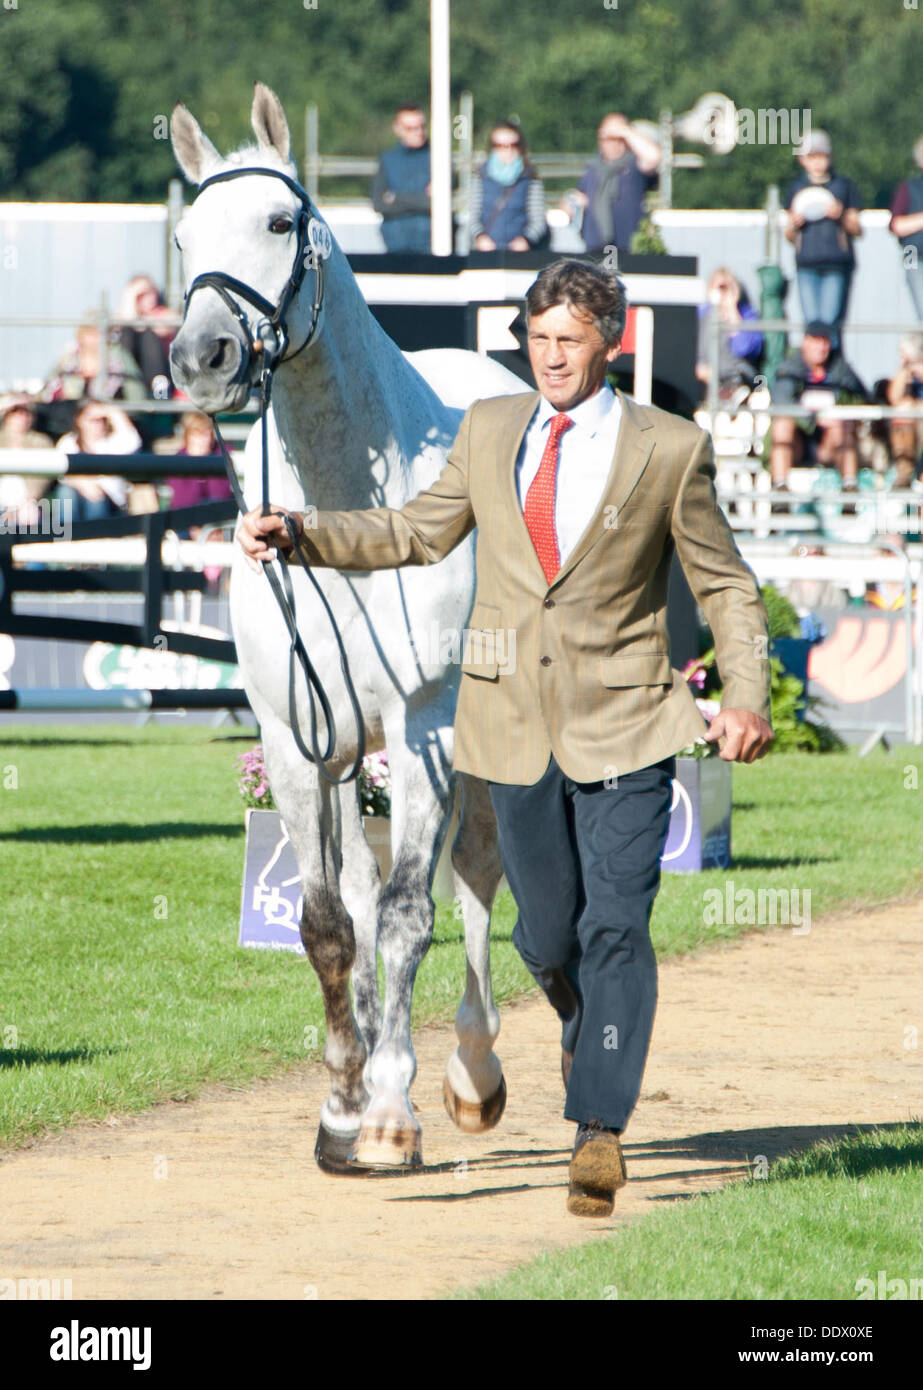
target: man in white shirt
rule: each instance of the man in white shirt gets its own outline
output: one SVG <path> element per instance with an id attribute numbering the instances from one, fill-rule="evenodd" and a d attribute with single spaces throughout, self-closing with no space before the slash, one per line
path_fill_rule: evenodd
<path id="1" fill-rule="evenodd" d="M 468 410 L 439 480 L 399 510 L 319 511 L 306 528 L 300 514 L 250 512 L 237 535 L 253 565 L 292 547 L 283 517 L 294 516 L 299 553 L 308 564 L 360 570 L 437 562 L 477 527 L 478 588 L 471 619 L 516 632 L 516 667 L 500 674 L 497 660 L 465 658 L 455 722 L 454 768 L 488 781 L 503 865 L 519 913 L 512 940 L 561 1019 L 566 1118 L 578 1125 L 569 1174 L 568 1209 L 578 1215 L 607 1216 L 626 1177 L 620 1138 L 639 1094 L 653 1023 L 658 975 L 648 929 L 669 822 L 675 753 L 707 729 L 686 683 L 670 666 L 666 622 L 667 585 L 674 547 L 713 632 L 725 701 L 706 732 L 725 760 L 753 762 L 770 744 L 767 617 L 754 576 L 743 562 L 715 495 L 713 458 L 708 436 L 688 422 L 611 391 L 606 370 L 619 354 L 627 307 L 622 282 L 595 265 L 568 259 L 545 268 L 527 295 L 528 347 L 538 393 L 476 401 Z"/>

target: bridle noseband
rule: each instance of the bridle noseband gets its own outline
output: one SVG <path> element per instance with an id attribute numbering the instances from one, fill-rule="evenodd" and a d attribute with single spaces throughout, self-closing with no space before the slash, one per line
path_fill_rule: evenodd
<path id="1" fill-rule="evenodd" d="M 262 498 L 262 515 L 270 515 L 268 471 L 267 413 L 271 394 L 272 376 L 276 367 L 300 354 L 316 337 L 323 302 L 324 286 L 322 246 L 329 242 L 329 233 L 316 216 L 307 192 L 293 179 L 281 171 L 265 168 L 243 167 L 212 175 L 199 185 L 199 193 L 213 184 L 253 175 L 273 177 L 283 181 L 302 203 L 297 225 L 297 245 L 294 263 L 279 301 L 275 306 L 251 286 L 222 271 L 206 272 L 195 277 L 185 295 L 184 322 L 192 295 L 200 288 L 213 288 L 243 328 L 248 346 L 248 362 L 251 384 L 254 364 L 259 358 Z M 326 769 L 336 745 L 336 729 L 330 702 L 298 632 L 294 593 L 287 564 L 280 558 L 281 581 L 267 561 L 262 566 L 286 623 L 290 639 L 288 702 L 290 725 L 294 741 L 302 755 L 317 766 L 319 775 L 332 786 L 356 779 L 365 755 L 365 722 L 349 669 L 344 644 L 328 600 L 298 548 L 296 527 L 289 517 L 285 518 L 293 549 L 325 608 L 339 649 L 340 665 L 356 725 L 356 756 L 348 773 L 337 779 Z M 315 277 L 311 322 L 306 339 L 294 352 L 287 354 L 289 339 L 286 316 L 302 285 L 309 263 Z M 298 723 L 295 684 L 295 660 L 300 664 L 307 683 L 311 724 L 311 750 L 306 746 Z M 223 457 L 228 480 L 241 515 L 249 510 L 215 415 L 210 417 Z M 324 716 L 327 732 L 327 747 L 322 753 L 318 745 L 315 694 Z M 248 302 L 263 315 L 253 328 L 232 294 Z"/>

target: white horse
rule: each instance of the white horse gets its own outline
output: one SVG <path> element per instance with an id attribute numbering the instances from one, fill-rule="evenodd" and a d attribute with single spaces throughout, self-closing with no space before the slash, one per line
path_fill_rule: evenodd
<path id="1" fill-rule="evenodd" d="M 323 990 L 327 1032 L 324 1056 L 331 1078 L 314 1154 L 328 1172 L 420 1164 L 421 1131 L 408 1095 L 417 1068 L 410 1032 L 411 995 L 417 969 L 431 941 L 434 910 L 430 889 L 451 812 L 455 779 L 460 783 L 459 829 L 451 855 L 465 929 L 468 983 L 456 1019 L 458 1045 L 447 1064 L 444 1092 L 449 1113 L 460 1128 L 473 1132 L 496 1125 L 505 1104 L 505 1084 L 493 1044 L 500 1027 L 489 980 L 489 914 L 501 873 L 494 815 L 485 783 L 450 768 L 459 672 L 451 651 L 469 618 L 475 587 L 473 536 L 435 567 L 357 573 L 315 570 L 340 628 L 360 701 L 369 751 L 387 747 L 391 769 L 393 870 L 384 888 L 363 831 L 356 783 L 332 788 L 297 750 L 289 720 L 286 629 L 265 577 L 236 557 L 231 578 L 231 618 L 244 685 L 260 724 L 270 783 L 296 855 L 305 896 L 300 933 Z M 268 420 L 268 483 L 271 502 L 290 509 L 399 508 L 438 477 L 465 408 L 477 398 L 523 391 L 523 382 L 484 356 L 453 350 L 403 354 L 373 319 L 343 253 L 332 240 L 324 246 L 322 303 L 315 305 L 311 275 L 296 289 L 291 272 L 304 247 L 303 211 L 317 222 L 311 238 L 322 246 L 327 239 L 319 214 L 296 185 L 285 113 L 273 91 L 257 83 L 250 117 L 258 143 L 222 158 L 182 103 L 172 112 L 171 143 L 183 172 L 194 184 L 230 172 L 201 191 L 177 229 L 188 293 L 185 319 L 171 352 L 174 379 L 203 411 L 239 410 L 247 403 L 265 353 L 253 348 L 261 315 L 247 296 L 214 283 L 188 290 L 197 276 L 217 271 L 276 306 L 294 289 L 284 317 L 288 337 L 276 369 Z M 331 700 L 338 737 L 332 771 L 342 776 L 356 756 L 356 729 L 328 619 L 304 572 L 291 565 L 300 633 Z M 255 426 L 245 449 L 244 491 L 249 508 L 260 505 L 260 434 Z M 304 684 L 299 678 L 298 724 L 310 723 Z M 383 1009 L 377 982 L 377 951 L 387 971 Z"/>

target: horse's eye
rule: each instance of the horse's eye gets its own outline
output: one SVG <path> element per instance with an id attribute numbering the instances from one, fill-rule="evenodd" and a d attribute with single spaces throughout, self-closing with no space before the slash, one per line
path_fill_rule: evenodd
<path id="1" fill-rule="evenodd" d="M 276 217 L 270 222 L 269 229 L 273 234 L 284 234 L 290 231 L 293 225 L 292 220 L 288 217 Z"/>

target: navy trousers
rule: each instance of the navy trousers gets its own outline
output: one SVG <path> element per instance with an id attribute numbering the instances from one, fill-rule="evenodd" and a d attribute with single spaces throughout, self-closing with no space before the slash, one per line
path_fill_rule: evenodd
<path id="1" fill-rule="evenodd" d="M 562 1026 L 562 1048 L 574 1054 L 563 1117 L 579 1124 L 596 1118 L 608 1128 L 623 1130 L 637 1101 L 649 1047 L 657 999 L 657 967 L 649 932 L 650 916 L 660 881 L 660 860 L 668 834 L 675 756 L 618 778 L 616 782 L 577 783 L 565 775 L 552 757 L 543 776 L 531 786 L 487 783 L 497 818 L 501 859 L 519 914 L 512 938 L 524 962 L 558 1013 Z"/>

